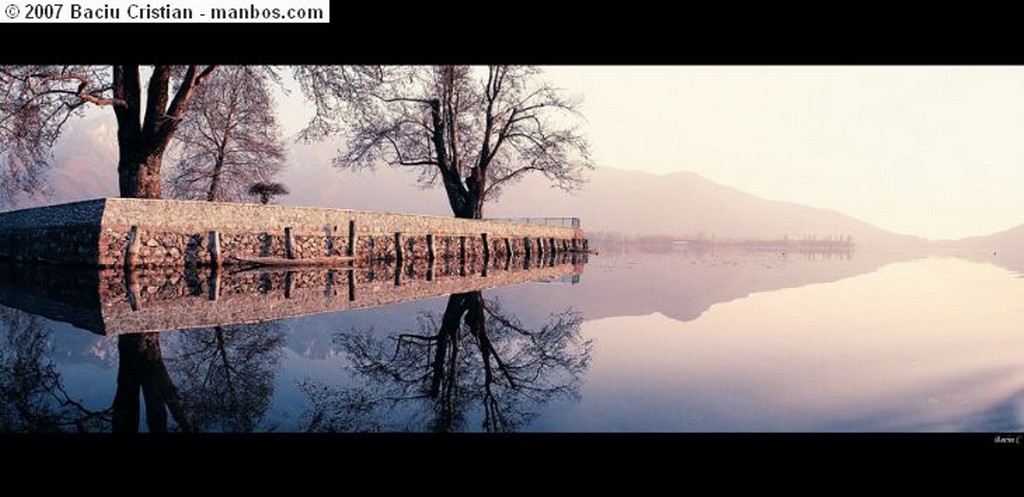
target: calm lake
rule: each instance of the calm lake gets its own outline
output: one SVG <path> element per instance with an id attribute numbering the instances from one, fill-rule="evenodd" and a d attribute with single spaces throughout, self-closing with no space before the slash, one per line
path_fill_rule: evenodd
<path id="1" fill-rule="evenodd" d="M 851 253 L 793 253 L 663 247 L 656 250 L 627 247 L 607 250 L 566 271 L 523 276 L 525 282 L 492 288 L 424 281 L 418 274 L 387 276 L 348 291 L 352 307 L 341 310 L 304 304 L 327 312 L 253 323 L 251 316 L 290 315 L 287 299 L 246 300 L 251 314 L 216 323 L 189 321 L 215 300 L 210 280 L 182 287 L 184 306 L 153 309 L 136 296 L 115 301 L 20 290 L 0 298 L 0 427 L 2 431 L 97 431 L 158 429 L 212 431 L 494 431 L 845 432 L 876 431 L 927 432 L 1024 431 L 1024 277 L 994 253 L 972 258 L 855 251 Z M 324 302 L 346 301 L 344 277 L 332 274 L 316 280 Z M 143 317 L 202 328 L 135 334 Z M 265 295 L 286 287 L 289 299 L 300 298 L 292 277 L 263 277 Z M 386 298 L 389 291 L 419 282 L 414 298 Z M 221 317 L 240 307 L 217 286 Z M 99 277 L 99 284 L 124 289 L 125 279 Z M 362 304 L 355 292 L 370 292 L 382 305 Z M 141 295 L 160 295 L 163 285 L 138 286 Z M 8 281 L 31 277 L 7 267 Z"/>

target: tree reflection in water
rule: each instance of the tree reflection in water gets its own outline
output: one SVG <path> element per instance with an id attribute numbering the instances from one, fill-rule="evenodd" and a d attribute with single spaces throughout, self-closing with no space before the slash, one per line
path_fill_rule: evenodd
<path id="1" fill-rule="evenodd" d="M 335 342 L 350 360 L 359 385 L 351 388 L 332 387 L 319 382 L 305 381 L 300 385 L 313 404 L 305 420 L 307 431 L 332 431 L 425 430 L 442 432 L 464 430 L 474 408 L 482 409 L 481 429 L 491 432 L 514 431 L 530 422 L 536 415 L 531 409 L 557 398 L 577 398 L 582 375 L 588 367 L 592 350 L 591 341 L 580 338 L 581 314 L 570 309 L 550 316 L 548 322 L 538 329 L 528 329 L 514 316 L 503 311 L 499 301 L 484 299 L 480 291 L 451 295 L 439 324 L 431 312 L 419 318 L 419 332 L 387 337 L 376 336 L 372 331 L 336 334 Z"/>
<path id="2" fill-rule="evenodd" d="M 277 321 L 249 325 L 219 326 L 212 328 L 182 331 L 174 335 L 175 355 L 168 358 L 168 364 L 175 379 L 193 428 L 199 431 L 253 432 L 260 425 L 270 404 L 284 343 L 284 334 Z"/>
<path id="3" fill-rule="evenodd" d="M 100 431 L 106 429 L 111 421 L 110 409 L 92 411 L 67 393 L 63 385 L 61 376 L 52 360 L 53 348 L 49 333 L 44 329 L 38 317 L 21 311 L 0 307 L 0 432 L 21 432 Z"/>
<path id="4" fill-rule="evenodd" d="M 165 365 L 157 333 L 122 334 L 118 338 L 119 366 L 117 380 L 117 388 L 113 404 L 113 431 L 133 433 L 138 431 L 140 418 L 140 389 L 145 402 L 147 427 L 150 432 L 168 432 L 167 412 L 170 412 L 181 431 L 192 431 L 192 425 L 184 409 L 182 401 Z"/>
<path id="5" fill-rule="evenodd" d="M 13 309 L 0 307 L 0 432 L 112 431 L 117 432 L 139 432 L 144 400 L 146 426 L 150 432 L 185 431 L 254 431 L 263 419 L 269 406 L 284 344 L 284 335 L 276 322 L 183 331 L 163 338 L 174 356 L 164 357 L 159 333 L 126 334 L 118 336 L 118 364 L 117 387 L 112 406 L 101 410 L 90 409 L 66 391 L 53 359 L 54 352 L 50 334 L 37 316 Z M 169 425 L 168 413 L 175 423 Z"/>

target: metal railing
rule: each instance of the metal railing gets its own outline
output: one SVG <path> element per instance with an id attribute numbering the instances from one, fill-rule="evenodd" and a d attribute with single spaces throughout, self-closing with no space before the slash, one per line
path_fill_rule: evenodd
<path id="1" fill-rule="evenodd" d="M 570 227 L 578 230 L 581 226 L 580 219 L 575 217 L 529 217 L 525 218 L 491 218 L 486 220 L 493 221 L 538 225 L 551 226 Z"/>

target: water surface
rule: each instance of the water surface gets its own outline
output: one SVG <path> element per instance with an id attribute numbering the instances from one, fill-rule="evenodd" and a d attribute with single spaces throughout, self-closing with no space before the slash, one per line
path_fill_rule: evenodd
<path id="1" fill-rule="evenodd" d="M 257 323 L 230 323 L 198 329 L 104 336 L 21 309 L 40 309 L 22 304 L 0 307 L 0 429 L 7 431 L 106 431 L 134 426 L 140 429 L 219 431 L 861 431 L 1021 431 L 1024 424 L 1024 278 L 996 256 L 968 258 L 880 253 L 797 253 L 667 248 L 660 250 L 612 250 L 591 258 L 580 275 L 478 290 L 470 290 L 374 307 L 356 308 Z"/>

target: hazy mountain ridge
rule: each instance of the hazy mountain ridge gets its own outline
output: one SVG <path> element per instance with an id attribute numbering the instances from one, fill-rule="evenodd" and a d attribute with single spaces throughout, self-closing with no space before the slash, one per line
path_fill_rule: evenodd
<path id="1" fill-rule="evenodd" d="M 788 202 L 765 200 L 733 188 L 710 181 L 694 173 L 681 171 L 663 175 L 612 168 L 599 168 L 587 173 L 588 181 L 581 189 L 569 192 L 554 188 L 542 177 L 528 177 L 508 188 L 498 200 L 488 206 L 485 212 L 488 217 L 578 217 L 588 231 L 612 231 L 632 235 L 699 236 L 742 239 L 800 238 L 808 236 L 852 235 L 859 244 L 914 244 L 923 242 L 920 238 L 892 233 L 832 210 L 810 207 Z M 334 153 L 330 147 L 305 145 L 294 148 L 289 169 L 284 178 L 294 194 L 282 200 L 287 204 L 382 210 L 441 215 L 451 215 L 446 200 L 440 189 L 422 189 L 417 186 L 417 171 L 379 168 L 374 172 L 340 170 L 329 166 Z"/>
<path id="2" fill-rule="evenodd" d="M 680 171 L 661 175 L 645 172 L 602 167 L 587 173 L 588 181 L 581 190 L 566 192 L 552 187 L 543 177 L 529 177 L 509 187 L 498 201 L 487 206 L 488 217 L 579 217 L 587 231 L 617 232 L 629 235 L 667 235 L 677 237 L 715 237 L 719 239 L 766 239 L 838 236 L 852 235 L 859 245 L 924 245 L 920 238 L 892 233 L 834 210 L 763 199 L 728 186 L 722 185 L 690 172 Z M 418 170 L 379 168 L 375 171 L 352 171 L 333 168 L 330 162 L 342 145 L 341 141 L 309 144 L 290 144 L 288 166 L 280 179 L 293 193 L 279 200 L 284 204 L 450 215 L 446 198 L 440 188 L 422 189 L 417 186 Z M 97 118 L 74 123 L 55 150 L 56 164 L 50 174 L 52 196 L 27 199 L 18 206 L 23 207 L 115 195 L 117 190 L 116 168 L 117 154 L 113 122 Z M 957 241 L 964 246 L 1010 245 L 1024 246 L 1024 225 L 1005 232 Z M 163 167 L 170 169 L 173 160 L 168 156 Z"/>
<path id="3" fill-rule="evenodd" d="M 663 175 L 634 171 L 602 168 L 593 171 L 585 189 L 570 195 L 533 185 L 508 192 L 490 212 L 499 215 L 513 215 L 524 206 L 537 205 L 545 206 L 555 213 L 570 212 L 581 218 L 585 229 L 600 231 L 615 231 L 636 235 L 664 234 L 685 237 L 699 236 L 738 239 L 775 239 L 787 236 L 794 240 L 810 236 L 852 235 L 858 243 L 879 244 L 904 244 L 921 242 L 918 238 L 889 232 L 832 210 L 816 208 L 788 202 L 765 200 L 733 188 L 715 183 L 696 174 L 682 171 Z"/>
<path id="4" fill-rule="evenodd" d="M 956 256 L 978 261 L 988 262 L 1011 270 L 1024 276 L 1024 224 L 1011 229 L 985 236 L 971 237 L 953 241 L 948 241 L 936 244 L 936 247 Z"/>
<path id="5" fill-rule="evenodd" d="M 953 243 L 959 246 L 969 247 L 990 248 L 999 249 L 997 248 L 1020 247 L 1024 248 L 1024 223 L 1022 225 L 986 236 L 979 236 L 966 238 L 954 241 Z"/>

